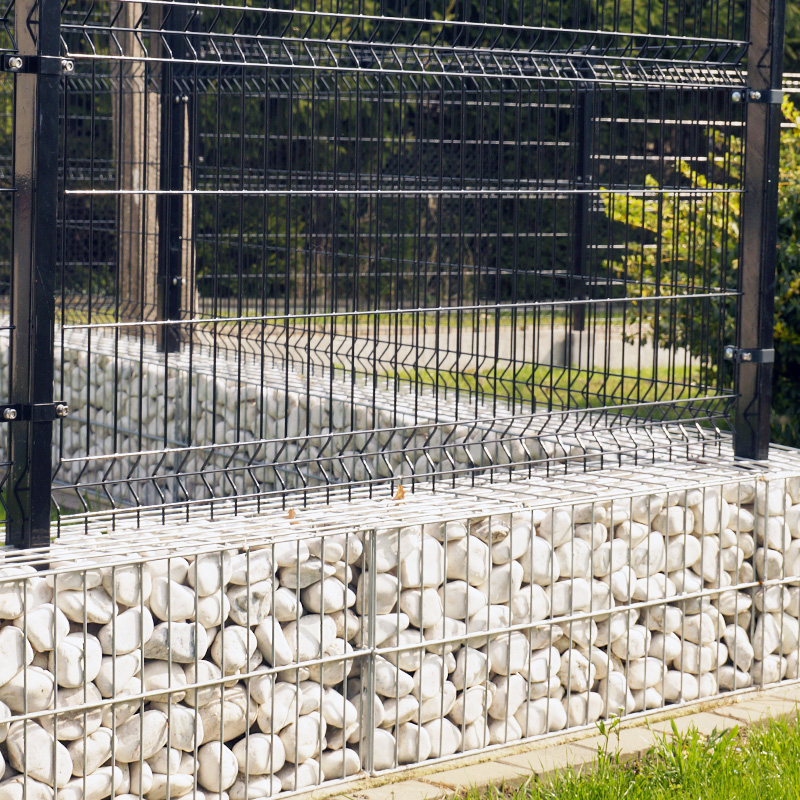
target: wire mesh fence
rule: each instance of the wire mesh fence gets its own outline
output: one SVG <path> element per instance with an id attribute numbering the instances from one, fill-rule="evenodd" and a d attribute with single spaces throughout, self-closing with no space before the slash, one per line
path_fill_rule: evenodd
<path id="1" fill-rule="evenodd" d="M 6 10 L 0 158 L 9 175 L 0 298 L 8 302 L 10 343 L 0 364 L 13 372 L 8 410 L 20 413 L 6 450 L 15 466 L 5 482 L 5 512 L 30 543 L 31 502 L 38 503 L 38 537 L 49 523 L 49 483 L 58 517 L 105 508 L 191 508 L 230 498 L 287 498 L 392 483 L 427 485 L 721 452 L 739 403 L 748 427 L 769 408 L 766 388 L 739 390 L 739 370 L 768 376 L 769 364 L 727 364 L 724 346 L 769 347 L 741 339 L 742 296 L 761 296 L 742 284 L 744 273 L 768 280 L 762 263 L 740 250 L 746 135 L 767 126 L 775 103 L 747 103 L 755 59 L 746 4 L 719 0 L 701 7 L 592 3 L 457 3 L 453 8 L 372 0 L 350 4 L 294 2 L 288 9 L 218 3 L 69 1 L 38 19 L 30 42 L 20 35 L 20 18 L 40 13 L 19 0 Z M 21 146 L 32 120 L 20 98 L 27 92 L 56 115 L 57 131 L 34 131 L 55 170 L 51 214 L 25 223 L 27 176 L 47 167 Z M 49 280 L 27 285 L 23 265 L 53 249 Z M 47 349 L 53 359 L 52 392 L 42 360 Z M 21 330 L 40 331 L 43 340 L 19 342 Z M 47 487 L 28 486 L 33 475 L 46 476 Z"/>

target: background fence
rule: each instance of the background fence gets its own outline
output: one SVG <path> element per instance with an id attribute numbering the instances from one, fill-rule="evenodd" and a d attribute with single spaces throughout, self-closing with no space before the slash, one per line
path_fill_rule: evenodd
<path id="1" fill-rule="evenodd" d="M 519 471 L 568 469 L 717 452 L 734 429 L 738 455 L 763 458 L 767 451 L 774 244 L 782 7 L 780 2 L 720 0 L 694 7 L 667 3 L 459 2 L 451 6 L 371 0 L 292 4 L 289 9 L 206 3 L 15 0 L 3 17 L 0 135 L 2 170 L 0 258 L 8 393 L 3 506 L 14 543 L 47 543 L 53 499 L 58 517 L 116 507 L 198 508 L 233 498 L 294 497 L 293 502 L 401 481 L 405 487 Z"/>

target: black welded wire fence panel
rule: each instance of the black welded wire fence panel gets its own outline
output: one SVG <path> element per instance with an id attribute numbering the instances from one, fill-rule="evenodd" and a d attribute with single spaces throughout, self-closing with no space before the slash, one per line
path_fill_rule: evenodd
<path id="1" fill-rule="evenodd" d="M 66 1 L 61 12 L 63 52 L 76 66 L 62 83 L 57 388 L 73 411 L 58 429 L 55 500 L 63 512 L 111 506 L 182 504 L 344 485 L 444 480 L 495 470 L 580 467 L 717 447 L 728 426 L 734 387 L 719 350 L 734 335 L 738 213 L 740 209 L 743 105 L 731 103 L 731 89 L 742 85 L 746 48 L 744 3 L 506 3 L 294 2 L 289 9 L 206 3 Z"/>

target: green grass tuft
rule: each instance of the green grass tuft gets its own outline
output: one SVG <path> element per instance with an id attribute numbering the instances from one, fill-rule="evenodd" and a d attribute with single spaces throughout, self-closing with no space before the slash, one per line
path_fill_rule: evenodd
<path id="1" fill-rule="evenodd" d="M 736 727 L 704 737 L 693 728 L 682 734 L 673 725 L 673 734 L 662 736 L 644 759 L 621 764 L 615 753 L 614 723 L 605 726 L 606 747 L 600 748 L 594 770 L 578 774 L 567 772 L 556 777 L 532 778 L 515 790 L 495 786 L 487 790 L 472 790 L 465 795 L 468 800 L 634 800 L 778 800 L 800 798 L 800 719 L 771 721 L 767 725 L 740 732 Z"/>

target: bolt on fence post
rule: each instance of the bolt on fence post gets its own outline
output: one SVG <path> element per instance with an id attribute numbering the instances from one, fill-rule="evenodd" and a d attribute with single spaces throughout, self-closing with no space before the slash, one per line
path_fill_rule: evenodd
<path id="1" fill-rule="evenodd" d="M 60 59 L 60 0 L 17 0 L 15 7 L 17 44 L 21 57 L 35 57 L 36 71 L 16 73 L 14 100 L 14 180 L 13 227 L 14 237 L 12 261 L 11 403 L 25 405 L 53 404 L 56 245 L 58 175 L 59 97 L 62 75 L 69 72 Z M 10 457 L 12 464 L 7 498 L 8 512 L 6 543 L 21 547 L 44 546 L 50 542 L 52 462 L 52 422 L 32 415 L 12 422 Z"/>
<path id="2" fill-rule="evenodd" d="M 773 348 L 774 300 L 777 238 L 777 211 L 781 112 L 779 91 L 782 84 L 785 0 L 749 0 L 748 100 L 746 112 L 744 189 L 739 270 L 738 345 L 740 349 L 767 350 Z M 735 383 L 738 394 L 735 417 L 735 454 L 743 458 L 766 459 L 769 452 L 771 389 L 773 365 L 760 359 L 735 361 Z"/>

